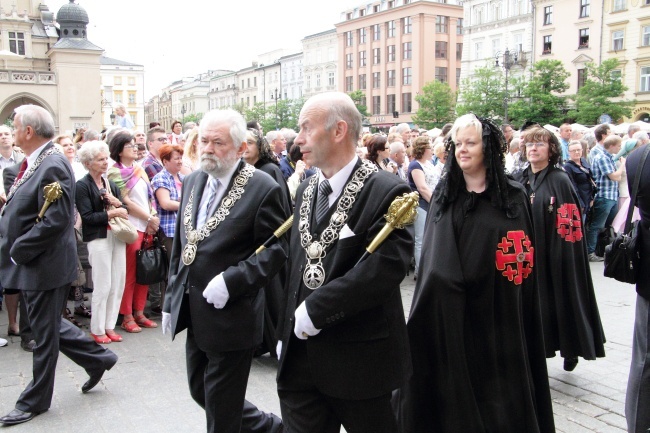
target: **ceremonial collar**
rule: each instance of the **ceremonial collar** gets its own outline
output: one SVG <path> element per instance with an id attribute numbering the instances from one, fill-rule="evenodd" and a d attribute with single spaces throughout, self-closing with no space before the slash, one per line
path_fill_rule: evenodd
<path id="1" fill-rule="evenodd" d="M 28 156 L 26 157 L 27 161 L 27 168 L 31 167 L 35 162 L 40 155 L 47 146 L 53 142 L 49 141 L 39 147 Z"/>
<path id="2" fill-rule="evenodd" d="M 332 192 L 329 196 L 329 205 L 331 206 L 336 199 L 340 195 L 348 180 L 358 161 L 358 156 L 354 155 L 354 158 L 336 173 L 327 179 L 331 186 Z M 320 170 L 318 183 L 319 187 L 322 181 L 326 179 Z"/>

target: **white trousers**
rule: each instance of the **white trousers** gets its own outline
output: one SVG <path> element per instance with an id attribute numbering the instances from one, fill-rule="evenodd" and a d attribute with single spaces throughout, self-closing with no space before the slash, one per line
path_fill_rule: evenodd
<path id="1" fill-rule="evenodd" d="M 107 230 L 107 237 L 103 239 L 96 239 L 88 243 L 89 261 L 92 269 L 94 288 L 92 295 L 91 333 L 98 335 L 105 335 L 106 329 L 114 330 L 125 285 L 126 267 L 126 244 L 115 238 L 111 230 Z"/>

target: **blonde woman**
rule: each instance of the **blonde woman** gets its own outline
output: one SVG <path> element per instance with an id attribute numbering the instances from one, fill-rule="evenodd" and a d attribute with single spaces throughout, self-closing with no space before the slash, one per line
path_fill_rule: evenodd
<path id="1" fill-rule="evenodd" d="M 198 141 L 199 137 L 198 132 L 198 128 L 195 128 L 187 132 L 183 156 L 183 166 L 180 172 L 182 175 L 186 175 L 200 168 L 200 159 L 198 149 Z"/>

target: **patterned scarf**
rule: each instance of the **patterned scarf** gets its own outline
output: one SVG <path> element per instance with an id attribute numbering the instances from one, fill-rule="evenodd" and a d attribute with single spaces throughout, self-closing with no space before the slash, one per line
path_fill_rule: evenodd
<path id="1" fill-rule="evenodd" d="M 115 163 L 114 166 L 109 169 L 107 175 L 109 180 L 113 181 L 120 190 L 122 196 L 128 195 L 128 194 L 140 179 L 142 179 L 147 183 L 148 195 L 150 203 L 153 203 L 153 192 L 147 175 L 144 169 L 139 164 L 134 164 L 130 167 L 126 167 L 120 163 Z"/>

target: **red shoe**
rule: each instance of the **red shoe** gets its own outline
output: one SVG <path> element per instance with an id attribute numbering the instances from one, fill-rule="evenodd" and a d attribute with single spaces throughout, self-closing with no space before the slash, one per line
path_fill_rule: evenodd
<path id="1" fill-rule="evenodd" d="M 111 343 L 111 339 L 107 336 L 106 335 L 100 336 L 90 333 L 91 336 L 97 344 L 109 344 Z"/>
<path id="2" fill-rule="evenodd" d="M 157 323 L 154 322 L 149 319 L 146 316 L 143 315 L 139 316 L 135 316 L 134 318 L 136 323 L 142 327 L 147 328 L 156 328 L 158 327 Z"/>
<path id="3" fill-rule="evenodd" d="M 106 330 L 106 334 L 109 339 L 113 342 L 120 342 L 123 340 L 122 336 L 121 336 L 113 331 L 114 330 Z"/>
<path id="4" fill-rule="evenodd" d="M 137 333 L 141 332 L 141 328 L 137 325 L 134 319 L 132 319 L 128 320 L 124 319 L 121 324 L 121 328 L 130 333 Z"/>

